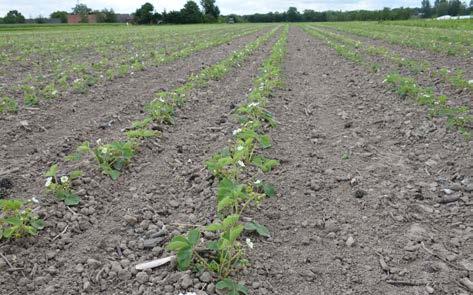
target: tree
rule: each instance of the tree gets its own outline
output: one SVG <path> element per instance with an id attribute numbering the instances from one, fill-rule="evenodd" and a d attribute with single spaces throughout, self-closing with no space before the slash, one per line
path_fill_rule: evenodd
<path id="1" fill-rule="evenodd" d="M 448 4 L 448 14 L 454 16 L 462 15 L 465 13 L 466 9 L 465 5 L 459 0 L 450 0 Z"/>
<path id="2" fill-rule="evenodd" d="M 9 11 L 5 17 L 4 16 L 3 22 L 6 24 L 25 23 L 25 18 L 21 13 L 16 10 L 11 10 L 13 11 Z"/>
<path id="3" fill-rule="evenodd" d="M 61 20 L 61 23 L 67 23 L 67 19 L 68 13 L 65 11 L 56 11 L 50 14 L 50 18 L 56 18 Z"/>
<path id="4" fill-rule="evenodd" d="M 97 22 L 100 23 L 116 23 L 117 21 L 117 17 L 113 9 L 107 10 L 109 9 L 102 9 L 104 10 L 94 12 L 97 16 Z"/>
<path id="5" fill-rule="evenodd" d="M 92 12 L 92 9 L 88 8 L 87 5 L 79 3 L 73 8 L 72 9 L 73 14 L 77 14 L 81 15 L 86 14 L 86 15 Z"/>
<path id="6" fill-rule="evenodd" d="M 201 5 L 203 8 L 205 20 L 207 22 L 215 22 L 217 21 L 220 14 L 220 10 L 219 10 L 218 6 L 215 5 L 215 0 L 201 0 Z"/>
<path id="7" fill-rule="evenodd" d="M 88 23 L 88 16 L 92 11 L 92 9 L 88 8 L 87 5 L 79 3 L 72 9 L 72 13 L 78 15 L 80 15 L 81 19 L 80 22 L 83 23 Z"/>
<path id="8" fill-rule="evenodd" d="M 449 4 L 447 0 L 439 0 L 438 4 L 436 8 L 436 12 L 437 16 L 441 16 L 446 15 L 449 13 Z"/>
<path id="9" fill-rule="evenodd" d="M 200 11 L 199 7 L 196 2 L 192 1 L 188 1 L 184 6 L 184 7 L 180 12 L 182 20 L 185 23 L 201 23 L 203 20 L 203 16 L 201 11 Z"/>
<path id="10" fill-rule="evenodd" d="M 287 12 L 287 21 L 292 22 L 297 22 L 301 20 L 301 15 L 298 11 L 296 7 L 289 7 L 288 11 Z"/>
<path id="11" fill-rule="evenodd" d="M 423 13 L 423 18 L 430 18 L 432 15 L 432 8 L 429 0 L 422 0 L 421 12 Z"/>
<path id="12" fill-rule="evenodd" d="M 140 7 L 142 8 L 137 9 L 133 15 L 133 18 L 136 23 L 141 24 L 150 24 L 153 22 L 154 18 L 154 13 L 153 15 L 154 8 L 152 4 L 147 2 Z"/>

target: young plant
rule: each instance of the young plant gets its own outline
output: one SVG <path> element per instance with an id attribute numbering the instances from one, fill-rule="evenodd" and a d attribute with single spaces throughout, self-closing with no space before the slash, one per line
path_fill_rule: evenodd
<path id="1" fill-rule="evenodd" d="M 168 124 L 170 125 L 174 124 L 174 106 L 170 103 L 166 102 L 164 99 L 160 98 L 156 100 L 147 105 L 146 109 L 149 115 L 152 119 L 158 123 Z"/>
<path id="2" fill-rule="evenodd" d="M 0 200 L 0 239 L 6 239 L 19 238 L 37 235 L 38 231 L 44 228 L 44 222 L 33 213 L 30 207 L 26 207 L 27 203 L 20 200 L 12 199 L 7 200 Z"/>
<path id="3" fill-rule="evenodd" d="M 91 147 L 89 142 L 85 142 L 77 148 L 77 152 L 68 157 L 69 160 L 79 160 L 83 154 L 91 154 L 96 160 L 103 173 L 109 176 L 114 180 L 118 179 L 121 172 L 129 163 L 135 154 L 136 149 L 138 145 L 135 141 L 116 141 L 109 144 L 99 144 L 95 147 Z"/>
<path id="4" fill-rule="evenodd" d="M 6 96 L 0 99 L 0 114 L 3 113 L 17 113 L 18 111 L 18 105 L 16 101 Z"/>
<path id="5" fill-rule="evenodd" d="M 47 178 L 45 186 L 47 191 L 52 194 L 57 198 L 65 203 L 65 205 L 70 206 L 79 205 L 80 199 L 74 192 L 71 185 L 72 180 L 76 179 L 82 176 L 84 174 L 80 171 L 71 171 L 68 175 L 58 176 L 58 164 L 53 164 L 45 175 Z"/>

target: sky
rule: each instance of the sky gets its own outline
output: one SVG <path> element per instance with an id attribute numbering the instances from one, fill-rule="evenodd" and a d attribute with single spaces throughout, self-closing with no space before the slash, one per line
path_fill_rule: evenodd
<path id="1" fill-rule="evenodd" d="M 242 14 L 265 13 L 271 11 L 284 11 L 291 6 L 297 7 L 300 12 L 306 9 L 312 9 L 318 11 L 331 10 L 381 9 L 384 7 L 388 7 L 392 8 L 404 6 L 405 7 L 420 7 L 421 0 L 331 0 L 228 0 L 215 0 L 223 15 L 233 13 Z M 17 10 L 22 13 L 25 17 L 47 16 L 52 12 L 58 10 L 70 11 L 78 1 L 76 0 L 0 0 L 0 16 L 4 16 L 10 10 Z M 86 4 L 89 8 L 100 10 L 104 8 L 113 8 L 116 13 L 132 13 L 145 2 L 149 2 L 153 4 L 157 11 L 161 12 L 165 9 L 168 11 L 181 9 L 187 0 L 162 0 L 158 1 L 146 0 L 80 0 L 80 3 Z"/>

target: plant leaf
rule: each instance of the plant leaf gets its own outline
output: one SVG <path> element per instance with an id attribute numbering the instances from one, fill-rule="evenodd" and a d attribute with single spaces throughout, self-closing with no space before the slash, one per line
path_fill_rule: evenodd
<path id="1" fill-rule="evenodd" d="M 58 170 L 58 166 L 57 164 L 53 164 L 45 174 L 46 177 L 55 177 L 57 174 Z"/>
<path id="2" fill-rule="evenodd" d="M 250 231 L 256 231 L 260 236 L 269 237 L 270 237 L 270 233 L 268 229 L 265 226 L 258 223 L 254 221 L 252 221 L 245 224 L 245 230 Z"/>
<path id="3" fill-rule="evenodd" d="M 192 229 L 194 230 L 190 230 L 188 234 L 188 240 L 191 245 L 194 246 L 199 242 L 200 237 L 201 233 L 200 233 L 199 229 Z"/>
<path id="4" fill-rule="evenodd" d="M 217 281 L 216 288 L 222 290 L 227 290 L 228 294 L 231 295 L 238 295 L 242 294 L 247 295 L 248 293 L 248 289 L 244 286 L 235 282 L 228 278 L 226 278 L 222 280 L 218 282 Z"/>

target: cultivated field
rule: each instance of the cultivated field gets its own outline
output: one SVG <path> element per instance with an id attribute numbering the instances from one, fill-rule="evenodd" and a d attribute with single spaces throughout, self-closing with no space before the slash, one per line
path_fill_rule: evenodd
<path id="1" fill-rule="evenodd" d="M 473 284 L 473 24 L 467 21 L 409 21 L 401 22 L 369 22 L 159 26 L 0 26 L 0 294 L 308 294 L 472 294 Z"/>

